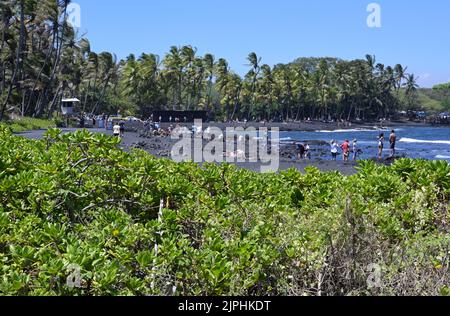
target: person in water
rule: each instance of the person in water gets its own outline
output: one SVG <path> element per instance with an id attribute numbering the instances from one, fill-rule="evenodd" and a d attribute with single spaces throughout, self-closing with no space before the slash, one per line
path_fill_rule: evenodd
<path id="1" fill-rule="evenodd" d="M 337 160 L 338 153 L 339 149 L 339 145 L 338 144 L 334 139 L 331 143 L 331 148 L 332 160 L 335 161 Z"/>
<path id="2" fill-rule="evenodd" d="M 341 148 L 343 152 L 343 158 L 344 162 L 348 162 L 349 161 L 350 149 L 350 142 L 351 141 L 347 140 L 341 145 Z"/>
<path id="3" fill-rule="evenodd" d="M 396 147 L 397 137 L 394 129 L 393 131 L 392 129 L 389 140 L 390 141 L 391 157 L 392 159 L 395 156 L 396 152 Z"/>
<path id="4" fill-rule="evenodd" d="M 382 160 L 383 155 L 384 145 L 385 138 L 383 133 L 379 135 L 378 150 L 378 159 L 381 160 Z"/>

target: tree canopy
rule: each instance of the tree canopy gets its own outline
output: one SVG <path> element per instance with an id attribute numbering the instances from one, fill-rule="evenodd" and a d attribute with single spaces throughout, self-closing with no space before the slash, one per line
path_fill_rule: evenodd
<path id="1" fill-rule="evenodd" d="M 97 53 L 91 50 L 89 39 L 80 37 L 66 21 L 69 0 L 5 0 L 0 5 L 1 42 L 0 63 L 0 119 L 11 113 L 36 117 L 50 117 L 58 108 L 62 97 L 78 97 L 82 102 L 83 111 L 87 113 L 113 113 L 120 109 L 122 113 L 139 115 L 145 118 L 153 111 L 162 109 L 181 110 L 207 110 L 212 118 L 219 120 L 247 119 L 252 120 L 298 120 L 307 118 L 328 119 L 372 119 L 389 117 L 400 108 L 414 108 L 417 103 L 417 77 L 407 73 L 407 68 L 401 65 L 388 66 L 377 62 L 375 56 L 368 55 L 361 59 L 349 61 L 329 57 L 323 58 L 300 58 L 291 63 L 272 66 L 264 63 L 264 59 L 252 52 L 247 56 L 248 72 L 242 77 L 231 70 L 227 61 L 210 54 L 200 56 L 193 46 L 171 47 L 163 57 L 147 52 L 138 57 L 131 55 L 124 60 L 118 60 L 112 52 Z M 400 95 L 400 90 L 405 90 L 406 96 Z"/>

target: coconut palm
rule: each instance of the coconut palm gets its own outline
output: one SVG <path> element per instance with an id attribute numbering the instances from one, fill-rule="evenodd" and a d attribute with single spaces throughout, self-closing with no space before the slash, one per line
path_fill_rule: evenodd
<path id="1" fill-rule="evenodd" d="M 131 54 L 126 60 L 117 61 L 113 53 L 105 52 L 98 54 L 92 50 L 88 39 L 78 39 L 73 27 L 66 23 L 68 0 L 2 0 L 0 6 L 0 118 L 4 118 L 6 113 L 17 113 L 39 117 L 52 115 L 63 96 L 78 96 L 82 101 L 83 109 L 90 112 L 107 111 L 106 105 L 116 108 L 123 107 L 132 111 L 140 110 L 142 117 L 157 109 L 205 109 L 212 115 L 225 115 L 230 118 L 296 119 L 310 117 L 358 119 L 374 119 L 391 115 L 401 105 L 400 92 L 403 87 L 409 108 L 417 103 L 417 77 L 406 74 L 406 68 L 399 64 L 392 67 L 377 62 L 375 56 L 368 55 L 363 59 L 348 61 L 331 58 L 300 58 L 289 64 L 270 66 L 261 64 L 261 59 L 254 51 L 247 56 L 249 70 L 243 78 L 232 72 L 224 58 L 216 60 L 212 54 L 197 57 L 197 49 L 189 45 L 181 47 L 172 46 L 162 60 L 155 54 L 143 54 L 138 58 Z"/>
<path id="2" fill-rule="evenodd" d="M 257 80 L 261 69 L 260 64 L 262 59 L 258 57 L 256 53 L 253 52 L 248 55 L 247 59 L 249 62 L 248 66 L 252 69 L 246 74 L 247 83 L 251 83 L 246 85 L 250 97 L 247 105 L 247 109 L 245 115 L 246 119 L 250 116 L 252 111 L 252 107 L 255 103 L 255 97 L 257 86 Z"/>
<path id="3" fill-rule="evenodd" d="M 418 90 L 419 86 L 417 83 L 418 77 L 417 77 L 413 74 L 408 74 L 406 77 L 406 81 L 405 86 L 406 90 L 405 92 L 408 104 L 408 109 L 413 109 L 416 104 L 417 100 L 417 88 Z"/>
<path id="4" fill-rule="evenodd" d="M 183 74 L 184 68 L 180 50 L 177 46 L 171 46 L 169 53 L 165 57 L 163 63 L 165 67 L 163 74 L 166 80 L 172 88 L 172 104 L 174 110 L 181 107 L 182 101 L 182 88 Z"/>
<path id="5" fill-rule="evenodd" d="M 206 54 L 203 59 L 203 60 L 205 75 L 207 77 L 208 83 L 207 85 L 208 89 L 207 96 L 206 108 L 209 112 L 211 110 L 212 94 L 213 85 L 213 81 L 215 70 L 215 66 L 214 68 L 215 62 L 215 57 L 211 54 Z"/>

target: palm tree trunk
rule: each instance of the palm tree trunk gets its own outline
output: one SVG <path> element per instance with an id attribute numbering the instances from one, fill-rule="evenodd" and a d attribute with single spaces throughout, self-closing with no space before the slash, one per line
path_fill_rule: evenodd
<path id="1" fill-rule="evenodd" d="M 56 72 L 59 66 L 64 39 L 65 31 L 64 22 L 67 18 L 67 8 L 69 1 L 65 0 L 64 4 L 63 17 L 63 23 L 61 33 L 61 38 L 58 37 L 59 33 L 59 25 L 58 21 L 54 22 L 56 25 L 54 33 L 54 40 L 56 37 L 56 47 L 57 45 L 55 63 L 50 76 L 48 87 L 44 96 L 45 101 L 48 97 L 48 93 L 52 86 L 56 76 Z M 57 96 L 56 94 L 49 109 L 49 113 L 51 113 Z M 60 90 L 58 87 L 58 91 Z M 41 114 L 43 113 L 38 113 Z"/>
<path id="2" fill-rule="evenodd" d="M 295 121 L 298 121 L 301 109 L 301 104 L 300 102 L 297 108 L 297 113 L 295 117 Z"/>
<path id="3" fill-rule="evenodd" d="M 2 75 L 2 82 L 0 88 L 0 95 L 2 95 L 4 90 L 5 90 L 6 82 L 6 63 L 4 63 L 6 62 L 2 63 L 2 71 L 1 69 Z"/>
<path id="4" fill-rule="evenodd" d="M 210 76 L 209 81 L 209 88 L 208 97 L 207 110 L 209 111 L 211 107 L 212 97 L 212 86 L 213 88 L 212 79 L 213 79 L 212 76 Z"/>
<path id="5" fill-rule="evenodd" d="M 87 101 L 90 88 L 91 81 L 89 79 L 88 84 L 88 86 L 85 92 L 85 95 L 83 104 L 82 109 L 83 107 L 83 113 L 86 109 Z"/>
<path id="6" fill-rule="evenodd" d="M 5 87 L 6 77 L 6 71 L 5 62 L 3 62 L 2 65 L 2 67 L 0 71 L 1 75 L 2 75 L 1 80 L 2 83 L 0 87 L 0 95 L 2 95 Z M 5 18 L 2 29 L 1 44 L 0 48 L 0 52 L 3 51 L 5 42 L 6 42 L 6 30 L 8 26 L 8 22 L 6 18 Z"/>
<path id="7" fill-rule="evenodd" d="M 183 101 L 182 98 L 182 72 L 183 70 L 181 68 L 178 80 L 178 109 L 181 109 Z"/>
<path id="8" fill-rule="evenodd" d="M 63 88 L 59 86 L 51 104 L 49 108 L 47 116 L 49 120 L 50 119 L 57 103 L 60 96 L 60 93 L 62 89 Z"/>
<path id="9" fill-rule="evenodd" d="M 35 91 L 40 78 L 50 58 L 50 57 L 53 53 L 53 45 L 47 54 L 46 53 L 46 58 L 43 65 L 41 67 L 36 79 L 35 80 L 33 86 L 32 91 Z M 31 104 L 33 93 L 29 95 L 31 96 L 30 97 L 26 108 L 28 110 Z M 36 103 L 35 112 L 38 107 L 38 103 L 37 105 Z"/>
<path id="10" fill-rule="evenodd" d="M 24 92 L 22 96 L 21 109 L 21 116 L 24 117 L 25 115 L 25 103 L 27 92 L 28 91 L 24 91 Z M 32 94 L 31 92 L 30 94 Z"/>
<path id="11" fill-rule="evenodd" d="M 20 0 L 20 20 L 21 18 L 20 27 L 19 44 L 17 48 L 16 62 L 13 74 L 6 98 L 4 102 L 0 111 L 0 121 L 3 120 L 5 111 L 12 93 L 13 87 L 16 85 L 18 76 L 20 71 L 22 55 L 22 51 L 24 47 L 25 25 L 25 16 L 24 12 L 25 0 Z"/>
<path id="12" fill-rule="evenodd" d="M 42 90 L 39 94 L 38 98 L 36 102 L 36 104 L 41 104 L 43 95 L 43 91 Z M 36 108 L 32 116 L 33 117 L 37 117 L 38 114 L 40 109 L 38 108 Z"/>
<path id="13" fill-rule="evenodd" d="M 100 97 L 97 101 L 93 109 L 92 110 L 91 115 L 93 115 L 97 109 L 100 103 L 103 99 L 106 93 L 106 90 L 110 80 L 111 76 L 111 74 L 109 74 L 106 81 L 104 86 L 102 90 L 102 93 Z"/>

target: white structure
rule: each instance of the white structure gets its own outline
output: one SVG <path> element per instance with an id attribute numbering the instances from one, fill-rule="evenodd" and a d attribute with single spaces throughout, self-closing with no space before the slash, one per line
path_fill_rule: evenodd
<path id="1" fill-rule="evenodd" d="M 81 102 L 76 98 L 72 98 L 70 99 L 62 99 L 61 110 L 63 115 L 71 115 L 75 113 L 74 107 Z"/>

